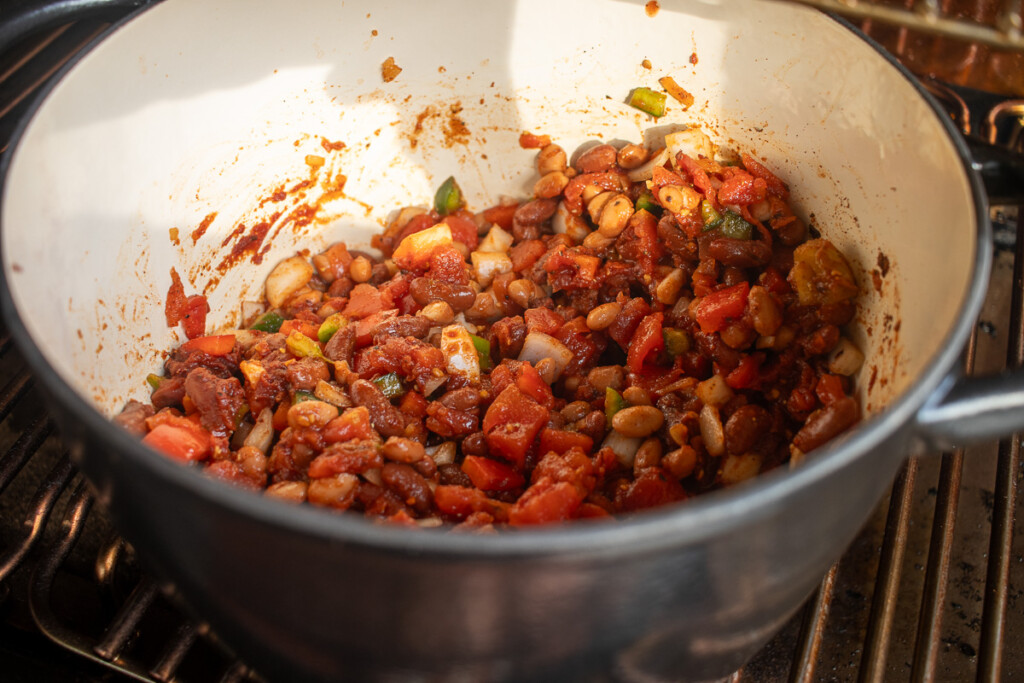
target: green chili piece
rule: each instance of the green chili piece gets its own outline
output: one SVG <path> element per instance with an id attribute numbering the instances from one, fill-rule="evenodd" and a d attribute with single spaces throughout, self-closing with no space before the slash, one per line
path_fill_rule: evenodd
<path id="1" fill-rule="evenodd" d="M 622 409 L 628 406 L 628 404 L 619 392 L 610 387 L 606 387 L 605 410 L 607 425 L 611 426 L 614 415 Z"/>
<path id="2" fill-rule="evenodd" d="M 153 391 L 156 391 L 162 384 L 167 378 L 151 373 L 146 377 L 146 381 L 149 385 Z"/>
<path id="3" fill-rule="evenodd" d="M 704 229 L 709 230 L 714 228 L 721 224 L 723 220 L 721 213 L 715 209 L 711 202 L 705 199 L 701 204 L 701 213 L 704 224 Z"/>
<path id="4" fill-rule="evenodd" d="M 339 313 L 334 313 L 325 319 L 318 330 L 318 338 L 320 342 L 326 344 L 333 336 L 337 331 L 348 324 L 348 319 L 343 316 Z"/>
<path id="5" fill-rule="evenodd" d="M 390 399 L 403 395 L 405 390 L 397 373 L 392 372 L 375 379 L 373 381 L 386 397 Z"/>
<path id="6" fill-rule="evenodd" d="M 638 87 L 633 90 L 627 103 L 631 106 L 640 110 L 656 118 L 665 115 L 666 94 L 657 92 L 647 87 Z"/>
<path id="7" fill-rule="evenodd" d="M 453 176 L 449 176 L 442 184 L 436 193 L 434 203 L 436 211 L 442 216 L 446 216 L 460 209 L 464 204 L 462 193 Z"/>
<path id="8" fill-rule="evenodd" d="M 753 235 L 753 226 L 736 213 L 726 210 L 720 229 L 723 236 L 734 239 L 745 240 L 751 239 Z"/>
<path id="9" fill-rule="evenodd" d="M 479 357 L 480 368 L 484 371 L 491 369 L 493 364 L 491 358 L 491 346 L 489 341 L 476 335 L 470 334 L 472 340 Z"/>
<path id="10" fill-rule="evenodd" d="M 249 329 L 271 333 L 275 333 L 279 331 L 284 319 L 281 315 L 274 311 L 268 311 L 259 317 Z"/>
<path id="11" fill-rule="evenodd" d="M 635 205 L 635 211 L 644 210 L 656 215 L 660 212 L 661 207 L 657 203 L 651 193 L 643 192 L 637 199 Z"/>
<path id="12" fill-rule="evenodd" d="M 673 357 L 678 356 L 690 350 L 691 346 L 691 340 L 688 334 L 683 330 L 672 328 L 663 328 L 663 337 L 667 352 Z"/>
<path id="13" fill-rule="evenodd" d="M 286 340 L 286 347 L 291 354 L 297 357 L 310 357 L 308 356 L 323 358 L 322 352 L 316 341 L 297 331 L 292 331 Z"/>
<path id="14" fill-rule="evenodd" d="M 293 395 L 292 403 L 294 405 L 305 401 L 318 400 L 314 393 L 304 390 L 296 390 Z"/>

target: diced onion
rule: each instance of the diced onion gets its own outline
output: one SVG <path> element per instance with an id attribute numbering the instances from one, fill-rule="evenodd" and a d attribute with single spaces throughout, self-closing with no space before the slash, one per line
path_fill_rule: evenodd
<path id="1" fill-rule="evenodd" d="M 665 135 L 665 143 L 674 165 L 677 153 L 682 152 L 696 160 L 701 156 L 714 160 L 716 153 L 716 147 L 708 136 L 698 128 L 689 128 Z"/>
<path id="2" fill-rule="evenodd" d="M 732 485 L 750 479 L 760 472 L 762 461 L 761 456 L 755 453 L 746 453 L 739 455 L 727 455 L 723 461 L 720 476 L 723 485 Z"/>
<path id="3" fill-rule="evenodd" d="M 840 375 L 849 376 L 853 375 L 862 367 L 864 360 L 864 355 L 852 342 L 844 337 L 842 337 L 836 347 L 829 356 L 828 365 L 830 372 Z"/>
<path id="4" fill-rule="evenodd" d="M 643 441 L 643 438 L 625 436 L 615 430 L 611 430 L 600 447 L 605 448 L 609 448 L 614 452 L 619 463 L 624 467 L 630 469 L 633 467 L 636 454 Z"/>
<path id="5" fill-rule="evenodd" d="M 314 273 L 313 267 L 308 260 L 300 256 L 294 256 L 279 263 L 268 276 L 265 283 L 265 292 L 267 301 L 271 308 L 277 308 L 283 305 L 291 295 L 308 284 Z"/>
<path id="6" fill-rule="evenodd" d="M 713 456 L 721 456 L 725 451 L 725 444 L 724 433 L 718 409 L 710 405 L 705 405 L 702 409 L 699 416 L 699 422 L 701 434 L 706 449 L 709 454 Z"/>
<path id="7" fill-rule="evenodd" d="M 322 401 L 329 403 L 340 408 L 347 408 L 352 406 L 352 402 L 346 395 L 333 385 L 323 380 L 319 380 L 313 392 L 316 397 Z"/>
<path id="8" fill-rule="evenodd" d="M 452 464 L 455 460 L 456 454 L 456 443 L 449 441 L 432 447 L 428 447 L 424 450 L 434 461 L 436 465 Z"/>
<path id="9" fill-rule="evenodd" d="M 244 445 L 258 449 L 265 454 L 268 452 L 274 436 L 273 421 L 273 410 L 269 408 L 264 408 L 258 417 L 253 427 L 244 441 Z"/>
<path id="10" fill-rule="evenodd" d="M 471 384 L 478 384 L 480 380 L 480 368 L 479 357 L 469 332 L 462 325 L 455 324 L 444 327 L 441 334 L 440 347 L 446 362 L 448 375 L 464 377 Z"/>
<path id="11" fill-rule="evenodd" d="M 551 359 L 554 363 L 553 382 L 557 379 L 573 359 L 573 353 L 562 343 L 549 335 L 538 332 L 530 332 L 526 337 L 522 350 L 517 360 L 529 362 L 535 366 L 543 359 Z"/>
<path id="12" fill-rule="evenodd" d="M 511 272 L 513 265 L 509 256 L 506 253 L 473 251 L 470 256 L 477 280 L 481 287 L 487 287 L 496 275 Z"/>
<path id="13" fill-rule="evenodd" d="M 663 148 L 642 165 L 628 172 L 627 175 L 631 182 L 639 182 L 651 179 L 653 176 L 653 168 L 664 165 L 669 159 L 669 150 Z"/>
<path id="14" fill-rule="evenodd" d="M 409 235 L 402 240 L 392 254 L 393 261 L 402 268 L 413 269 L 419 264 L 427 263 L 435 250 L 441 247 L 449 247 L 453 245 L 453 239 L 450 227 L 442 222 L 424 230 Z"/>
<path id="15" fill-rule="evenodd" d="M 710 378 L 699 383 L 696 390 L 696 395 L 705 405 L 716 407 L 723 405 L 731 399 L 733 394 L 732 390 L 719 375 L 713 375 Z"/>
<path id="16" fill-rule="evenodd" d="M 479 243 L 477 250 L 478 252 L 495 253 L 504 253 L 508 252 L 515 238 L 509 233 L 496 225 L 491 228 L 487 234 Z"/>

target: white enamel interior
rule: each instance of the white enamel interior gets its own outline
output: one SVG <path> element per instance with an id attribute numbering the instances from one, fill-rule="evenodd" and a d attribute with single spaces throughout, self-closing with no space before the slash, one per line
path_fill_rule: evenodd
<path id="1" fill-rule="evenodd" d="M 428 203 L 439 180 L 455 173 L 473 208 L 486 208 L 502 194 L 523 195 L 533 182 L 532 153 L 517 147 L 521 130 L 547 134 L 569 150 L 589 139 L 636 141 L 652 128 L 699 124 L 725 147 L 754 152 L 791 185 L 798 209 L 853 260 L 865 295 L 858 340 L 868 355 L 864 376 L 868 409 L 876 412 L 903 389 L 937 351 L 968 286 L 977 238 L 970 189 L 954 148 L 931 110 L 897 71 L 841 25 L 813 11 L 782 3 L 734 0 L 669 2 L 650 18 L 641 0 L 375 2 L 221 0 L 167 0 L 118 30 L 77 65 L 36 114 L 12 160 L 3 200 L 3 262 L 15 302 L 35 342 L 69 385 L 106 414 L 115 413 L 127 398 L 145 396 L 144 375 L 161 369 L 161 352 L 180 341 L 179 331 L 165 327 L 163 308 L 173 266 L 190 292 L 206 292 L 213 310 L 208 329 L 238 324 L 240 301 L 259 298 L 263 279 L 274 263 L 304 248 L 313 252 L 338 239 L 364 243 L 396 206 Z M 277 210 L 284 216 L 260 266 L 245 260 L 221 276 L 211 269 L 233 245 L 221 246 L 236 227 L 266 221 Z M 669 100 L 669 114 L 656 123 L 622 103 L 631 89 L 669 74 L 696 97 L 689 112 Z M 300 228 L 286 218 L 297 205 L 316 202 L 340 172 L 348 178 L 343 197 L 323 202 L 316 222 Z M 302 198 L 263 202 L 277 187 L 292 187 L 306 178 L 314 181 Z M 444 132 L 454 105 L 470 135 L 454 143 Z M 403 69 L 396 80 L 384 84 L 380 65 L 389 56 Z M 877 291 L 871 275 L 883 254 L 890 266 Z M 304 161 L 309 153 L 325 157 L 326 165 L 315 175 Z M 196 242 L 190 235 L 214 212 L 216 216 Z M 347 143 L 341 151 L 325 151 L 320 139 Z"/>

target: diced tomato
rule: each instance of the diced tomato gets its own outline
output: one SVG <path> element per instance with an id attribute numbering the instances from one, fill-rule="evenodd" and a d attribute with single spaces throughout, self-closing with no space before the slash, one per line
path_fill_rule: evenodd
<path id="1" fill-rule="evenodd" d="M 593 447 L 593 439 L 585 434 L 571 431 L 545 428 L 540 432 L 539 449 L 539 454 L 545 454 L 552 452 L 563 454 L 574 448 L 578 448 L 589 455 Z"/>
<path id="2" fill-rule="evenodd" d="M 575 515 L 575 519 L 593 519 L 610 517 L 611 513 L 606 510 L 602 507 L 594 503 L 584 502 L 577 509 Z"/>
<path id="3" fill-rule="evenodd" d="M 555 482 L 549 478 L 545 477 L 528 488 L 512 507 L 509 513 L 509 523 L 513 525 L 525 525 L 551 523 L 570 519 L 584 498 L 578 488 L 567 482 Z"/>
<path id="4" fill-rule="evenodd" d="M 827 373 L 823 373 L 819 378 L 815 390 L 816 395 L 823 405 L 828 406 L 840 400 L 845 397 L 842 380 L 839 376 Z"/>
<path id="5" fill-rule="evenodd" d="M 768 266 L 760 278 L 761 284 L 770 292 L 778 294 L 785 294 L 790 292 L 791 288 L 785 277 L 774 266 Z"/>
<path id="6" fill-rule="evenodd" d="M 520 134 L 519 141 L 520 146 L 525 149 L 540 149 L 551 144 L 551 138 L 547 135 L 538 135 L 528 132 L 524 132 Z"/>
<path id="7" fill-rule="evenodd" d="M 530 332 L 539 332 L 554 336 L 564 323 L 563 318 L 556 312 L 548 308 L 533 308 L 525 311 L 524 316 L 527 327 Z"/>
<path id="8" fill-rule="evenodd" d="M 353 258 L 348 252 L 346 244 L 339 242 L 331 245 L 328 249 L 314 257 L 314 264 L 320 274 L 326 281 L 331 282 L 345 275 Z"/>
<path id="9" fill-rule="evenodd" d="M 642 210 L 635 213 L 629 221 L 629 227 L 635 235 L 638 242 L 638 260 L 644 274 L 653 275 L 655 266 L 664 253 L 663 247 L 657 235 L 657 219 L 649 212 Z"/>
<path id="10" fill-rule="evenodd" d="M 171 267 L 170 274 L 172 282 L 169 288 L 165 304 L 165 317 L 167 326 L 172 327 L 176 326 L 184 315 L 186 304 L 186 298 L 184 292 L 184 288 L 179 276 L 175 269 Z"/>
<path id="11" fill-rule="evenodd" d="M 543 379 L 535 368 L 529 362 L 523 362 L 516 371 L 516 385 L 524 394 L 549 410 L 554 407 L 554 398 L 550 387 Z"/>
<path id="12" fill-rule="evenodd" d="M 284 320 L 280 327 L 279 332 L 287 337 L 293 332 L 297 332 L 315 341 L 318 340 L 319 325 L 304 320 L 296 319 Z"/>
<path id="13" fill-rule="evenodd" d="M 393 310 L 380 311 L 376 312 L 371 315 L 360 320 L 356 324 L 356 345 L 360 347 L 369 345 L 372 341 L 372 337 L 373 331 L 379 323 L 397 315 L 397 310 Z"/>
<path id="14" fill-rule="evenodd" d="M 406 415 L 418 418 L 422 418 L 426 416 L 428 403 L 424 396 L 416 391 L 407 391 L 402 397 L 399 406 L 399 410 Z"/>
<path id="15" fill-rule="evenodd" d="M 492 403 L 485 414 L 482 426 L 490 453 L 502 458 L 521 468 L 539 432 L 547 422 L 549 415 L 549 410 L 527 396 L 515 386 L 508 386 Z"/>
<path id="16" fill-rule="evenodd" d="M 760 364 L 760 357 L 756 354 L 743 357 L 738 366 L 726 375 L 725 380 L 726 384 L 734 389 L 743 389 L 751 387 L 757 381 Z"/>
<path id="17" fill-rule="evenodd" d="M 212 356 L 223 356 L 229 354 L 234 347 L 235 341 L 234 335 L 213 335 L 191 339 L 182 344 L 181 348 L 186 351 L 191 351 L 198 350 Z"/>
<path id="18" fill-rule="evenodd" d="M 727 205 L 738 205 L 743 206 L 762 201 L 767 197 L 767 185 L 765 180 L 736 169 L 736 171 L 723 181 L 717 192 L 720 202 Z"/>
<path id="19" fill-rule="evenodd" d="M 508 254 L 512 263 L 512 269 L 518 273 L 532 266 L 548 250 L 541 240 L 526 240 L 513 245 L 510 249 Z"/>
<path id="20" fill-rule="evenodd" d="M 194 295 L 188 297 L 185 302 L 184 311 L 181 319 L 182 325 L 186 335 L 189 339 L 193 339 L 202 336 L 205 332 L 207 314 L 209 311 L 209 305 L 204 295 Z"/>
<path id="21" fill-rule="evenodd" d="M 381 302 L 382 309 L 400 308 L 403 300 L 408 294 L 410 287 L 410 280 L 408 276 L 399 275 L 380 286 Z"/>
<path id="22" fill-rule="evenodd" d="M 519 208 L 519 204 L 510 204 L 508 205 L 498 205 L 487 209 L 483 211 L 483 216 L 485 220 L 495 225 L 509 232 L 512 228 L 515 211 Z"/>
<path id="23" fill-rule="evenodd" d="M 648 508 L 656 507 L 685 499 L 687 495 L 679 481 L 670 476 L 660 468 L 645 468 L 628 487 L 617 494 L 615 502 L 617 507 L 620 511 L 627 512 Z"/>
<path id="24" fill-rule="evenodd" d="M 324 428 L 323 435 L 326 442 L 334 443 L 357 439 L 375 439 L 377 435 L 372 428 L 368 409 L 362 405 L 354 408 L 347 409 L 343 414 L 329 421 Z"/>
<path id="25" fill-rule="evenodd" d="M 647 358 L 665 348 L 662 327 L 664 313 L 654 313 L 644 318 L 640 323 L 630 342 L 627 354 L 627 366 L 631 372 L 640 373 Z"/>
<path id="26" fill-rule="evenodd" d="M 474 219 L 473 214 L 464 209 L 460 209 L 450 214 L 444 218 L 444 222 L 448 225 L 452 233 L 453 240 L 465 244 L 472 252 L 478 245 L 479 241 L 477 224 Z"/>
<path id="27" fill-rule="evenodd" d="M 683 166 L 683 169 L 688 173 L 693 184 L 717 210 L 719 207 L 719 202 L 716 191 L 713 186 L 707 172 L 698 161 L 683 153 L 677 155 L 677 163 Z"/>
<path id="28" fill-rule="evenodd" d="M 509 504 L 488 498 L 483 492 L 475 488 L 447 485 L 438 485 L 434 491 L 434 502 L 439 511 L 444 515 L 455 520 L 461 520 L 477 512 L 484 512 L 489 514 L 497 521 L 503 521 L 507 519 Z"/>
<path id="29" fill-rule="evenodd" d="M 382 310 L 382 305 L 380 293 L 375 286 L 364 283 L 356 285 L 349 294 L 349 302 L 343 313 L 346 317 L 353 318 L 364 318 Z"/>
<path id="30" fill-rule="evenodd" d="M 433 211 L 415 216 L 411 218 L 399 234 L 395 241 L 396 247 L 406 237 L 431 227 L 440 221 L 440 217 Z"/>
<path id="31" fill-rule="evenodd" d="M 703 332 L 710 333 L 719 331 L 730 321 L 741 317 L 746 306 L 749 292 L 749 285 L 746 281 L 709 293 L 701 299 L 696 308 L 695 317 Z"/>
<path id="32" fill-rule="evenodd" d="M 661 188 L 668 186 L 684 186 L 688 184 L 681 176 L 667 169 L 663 166 L 658 166 L 653 169 L 650 191 L 657 200 Z"/>
<path id="33" fill-rule="evenodd" d="M 428 273 L 430 278 L 456 285 L 464 285 L 468 283 L 469 279 L 466 262 L 460 252 L 453 247 L 443 247 L 435 250 L 430 257 Z"/>
<path id="34" fill-rule="evenodd" d="M 275 410 L 272 417 L 272 425 L 275 430 L 279 432 L 288 427 L 288 422 L 287 417 L 290 404 L 287 400 L 280 403 Z"/>
<path id="35" fill-rule="evenodd" d="M 748 154 L 744 153 L 741 157 L 744 168 L 754 176 L 765 181 L 768 192 L 777 197 L 784 199 L 788 197 L 789 192 L 784 182 L 780 179 L 766 167 Z"/>
<path id="36" fill-rule="evenodd" d="M 187 462 L 203 460 L 209 456 L 211 448 L 210 438 L 203 439 L 195 430 L 171 424 L 159 424 L 143 437 L 142 441 L 152 447 L 175 459 Z"/>
<path id="37" fill-rule="evenodd" d="M 464 459 L 461 468 L 477 488 L 486 491 L 509 491 L 521 488 L 525 483 L 524 476 L 508 465 L 486 457 L 467 455 Z"/>

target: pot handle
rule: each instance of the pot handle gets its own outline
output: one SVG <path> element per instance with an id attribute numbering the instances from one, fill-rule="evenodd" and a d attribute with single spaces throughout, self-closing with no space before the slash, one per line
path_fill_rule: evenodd
<path id="1" fill-rule="evenodd" d="M 64 23 L 87 18 L 122 17 L 129 11 L 136 10 L 155 3 L 160 0 L 4 0 L 3 20 L 0 24 L 0 52 L 4 51 L 20 40 L 35 32 Z"/>
<path id="2" fill-rule="evenodd" d="M 969 377 L 962 376 L 948 378 L 932 395 L 916 414 L 917 435 L 931 450 L 945 450 L 964 445 L 1006 437 L 1024 426 L 1024 369 L 1014 369 L 987 376 Z"/>

